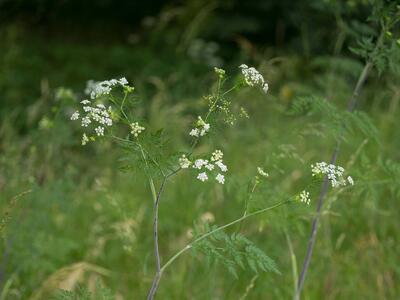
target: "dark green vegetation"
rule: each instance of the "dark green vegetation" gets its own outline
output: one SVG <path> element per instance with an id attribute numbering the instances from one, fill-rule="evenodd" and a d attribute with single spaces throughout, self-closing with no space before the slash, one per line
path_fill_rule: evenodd
<path id="1" fill-rule="evenodd" d="M 167 186 L 160 207 L 160 250 L 164 261 L 190 242 L 193 228 L 211 218 L 214 224 L 222 225 L 242 215 L 249 182 L 254 178 L 257 166 L 263 166 L 271 174 L 266 184 L 260 186 L 250 204 L 251 209 L 267 207 L 302 190 L 311 180 L 310 163 L 329 160 L 342 122 L 347 125 L 338 161 L 357 182 L 354 187 L 329 192 L 324 208 L 313 257 L 304 288 L 303 299 L 396 299 L 400 297 L 399 236 L 400 162 L 400 85 L 398 31 L 385 33 L 393 42 L 371 72 L 361 93 L 355 117 L 344 113 L 347 104 L 364 64 L 363 58 L 350 51 L 364 35 L 375 41 L 380 29 L 367 19 L 372 7 L 365 1 L 290 1 L 253 1 L 246 5 L 228 1 L 199 1 L 150 7 L 134 7 L 122 2 L 120 8 L 113 10 L 109 0 L 92 9 L 79 6 L 77 1 L 54 7 L 47 1 L 5 1 L 0 6 L 2 17 L 0 34 L 0 299 L 50 299 L 59 288 L 68 289 L 79 286 L 74 296 L 64 295 L 65 299 L 100 299 L 109 292 L 122 299 L 144 299 L 153 280 L 152 200 L 145 175 L 134 165 L 126 171 L 123 151 L 110 141 L 80 146 L 81 130 L 69 120 L 89 79 L 100 80 L 124 76 L 134 85 L 139 102 L 136 114 L 145 122 L 148 132 L 164 128 L 166 153 L 189 146 L 188 132 L 194 118 L 205 106 L 202 96 L 209 93 L 216 79 L 212 66 L 219 65 L 233 75 L 241 63 L 257 66 L 271 88 L 267 96 L 253 91 L 240 92 L 237 100 L 249 111 L 250 119 L 241 120 L 232 127 L 220 126 L 210 142 L 214 147 L 204 146 L 204 152 L 217 148 L 223 149 L 229 169 L 225 185 L 203 184 L 191 176 L 180 174 Z M 237 269 L 237 278 L 223 267 L 201 255 L 185 254 L 169 267 L 160 284 L 157 299 L 241 299 L 289 299 L 293 296 L 293 253 L 300 270 L 304 256 L 319 189 L 311 189 L 311 206 L 291 204 L 247 220 L 241 226 L 241 232 L 274 259 L 281 274 L 267 273 L 254 274 L 251 269 Z M 136 13 L 125 14 L 130 9 Z"/>

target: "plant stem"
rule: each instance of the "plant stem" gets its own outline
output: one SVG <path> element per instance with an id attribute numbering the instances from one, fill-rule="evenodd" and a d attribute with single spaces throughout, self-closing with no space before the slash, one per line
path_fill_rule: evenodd
<path id="1" fill-rule="evenodd" d="M 321 211 L 324 200 L 328 190 L 329 183 L 329 179 L 325 176 L 321 189 L 319 197 L 317 206 L 316 213 L 313 219 L 310 237 L 308 243 L 307 250 L 302 269 L 297 285 L 296 292 L 294 296 L 294 300 L 299 300 L 306 276 L 310 263 L 316 238 L 318 223 L 321 215 Z M 359 77 L 356 85 L 353 91 L 352 97 L 350 99 L 347 108 L 347 112 L 353 112 L 356 106 L 360 92 L 371 69 L 373 64 L 370 58 L 365 65 Z M 342 141 L 343 129 L 342 125 L 336 144 L 335 148 L 331 157 L 330 163 L 335 165 Z M 374 50 L 372 56 L 376 53 L 381 46 L 383 39 L 383 35 L 385 31 L 383 29 L 377 42 Z"/>
<path id="2" fill-rule="evenodd" d="M 173 256 L 165 263 L 161 269 L 161 273 L 163 273 L 168 266 L 172 263 L 181 255 L 185 252 L 193 247 L 193 245 L 197 243 L 215 233 L 222 230 L 232 226 L 245 220 L 246 219 L 260 214 L 278 207 L 293 201 L 294 200 L 285 200 L 287 201 L 282 201 L 270 207 L 265 208 L 243 216 L 231 222 L 221 226 L 211 231 L 204 234 L 193 241 L 187 245 L 178 252 Z"/>
<path id="3" fill-rule="evenodd" d="M 147 298 L 148 300 L 153 299 L 157 290 L 160 278 L 161 278 L 161 262 L 159 253 L 158 236 L 158 209 L 161 195 L 163 191 L 167 179 L 168 178 L 164 177 L 157 195 L 154 204 L 154 214 L 153 227 L 154 249 L 154 253 L 156 261 L 156 272 L 155 276 L 153 280 L 152 286 L 150 290 Z"/>

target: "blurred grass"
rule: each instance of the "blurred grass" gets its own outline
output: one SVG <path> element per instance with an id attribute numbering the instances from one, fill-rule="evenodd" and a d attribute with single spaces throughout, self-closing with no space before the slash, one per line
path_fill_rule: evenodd
<path id="1" fill-rule="evenodd" d="M 2 30 L 0 85 L 1 96 L 0 159 L 0 212 L 11 211 L 0 247 L 0 284 L 8 289 L 4 299 L 29 299 L 35 294 L 46 300 L 62 284 L 46 279 L 69 266 L 66 276 L 71 286 L 78 284 L 91 286 L 94 278 L 99 278 L 123 299 L 144 299 L 151 282 L 154 269 L 151 224 L 152 202 L 145 178 L 140 172 L 123 173 L 118 170 L 118 159 L 122 154 L 114 144 L 107 142 L 82 148 L 79 144 L 79 131 L 69 122 L 69 115 L 87 80 L 126 76 L 137 89 L 141 102 L 138 112 L 154 131 L 164 127 L 171 140 L 168 148 L 177 149 L 188 144 L 187 131 L 194 114 L 202 108 L 200 98 L 208 91 L 214 75 L 210 67 L 168 47 L 163 49 L 147 44 L 131 45 L 124 43 L 75 42 L 61 37 L 49 38 L 33 34 L 15 25 Z M 296 194 L 308 180 L 310 162 L 328 160 L 334 141 L 322 115 L 294 116 L 286 113 L 296 97 L 310 94 L 325 96 L 338 107 L 344 107 L 362 64 L 350 58 L 322 56 L 311 59 L 297 54 L 283 52 L 273 56 L 272 50 L 259 51 L 257 63 L 271 87 L 269 97 L 250 92 L 238 94 L 252 118 L 220 132 L 222 136 L 212 143 L 224 150 L 230 170 L 226 186 L 203 185 L 183 174 L 178 175 L 167 188 L 160 209 L 160 248 L 164 261 L 187 243 L 194 220 L 200 222 L 205 213 L 213 215 L 217 224 L 222 224 L 242 214 L 243 204 L 240 196 L 247 188 L 245 182 L 254 175 L 256 165 L 265 165 L 270 175 L 268 184 L 254 205 L 270 205 L 286 194 Z M 360 109 L 368 112 L 379 131 L 380 144 L 358 132 L 348 137 L 339 158 L 339 164 L 349 168 L 357 183 L 354 189 L 329 195 L 305 288 L 304 299 L 395 299 L 399 297 L 399 194 L 383 166 L 399 164 L 399 75 L 390 74 L 382 77 L 371 76 L 363 93 Z M 310 207 L 285 207 L 245 222 L 243 232 L 276 261 L 282 274 L 259 274 L 247 299 L 291 299 L 293 285 L 290 255 L 284 231 L 289 231 L 299 266 L 304 256 L 315 200 Z M 158 299 L 237 299 L 244 294 L 254 275 L 248 271 L 241 271 L 238 281 L 218 265 L 207 266 L 204 258 L 184 255 L 167 272 L 160 285 Z M 236 72 L 236 66 L 251 59 L 243 52 L 225 67 L 229 72 Z M 12 208 L 9 203 L 13 196 L 30 189 L 31 193 L 19 198 Z M 71 88 L 60 96 L 60 87 Z M 317 194 L 316 189 L 311 193 L 314 200 Z"/>

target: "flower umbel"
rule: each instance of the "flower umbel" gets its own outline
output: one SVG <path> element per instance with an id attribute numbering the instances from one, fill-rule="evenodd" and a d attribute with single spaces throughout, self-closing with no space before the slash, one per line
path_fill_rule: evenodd
<path id="1" fill-rule="evenodd" d="M 241 73 L 243 74 L 245 81 L 248 86 L 255 87 L 255 86 L 260 87 L 263 89 L 264 93 L 267 93 L 269 88 L 268 83 L 265 82 L 264 77 L 260 74 L 258 70 L 257 70 L 253 67 L 248 67 L 247 65 L 243 64 L 238 67 L 241 69 Z"/>
<path id="2" fill-rule="evenodd" d="M 183 154 L 179 159 L 179 164 L 182 169 L 184 169 L 189 168 L 192 163 L 191 162 L 186 156 L 186 155 Z"/>
<path id="3" fill-rule="evenodd" d="M 204 182 L 204 181 L 208 180 L 210 172 L 213 177 L 215 176 L 215 180 L 221 184 L 224 184 L 225 180 L 225 176 L 219 172 L 227 172 L 228 168 L 223 162 L 222 157 L 223 159 L 223 152 L 220 150 L 215 150 L 211 155 L 209 160 L 200 158 L 196 159 L 192 161 L 184 155 L 181 156 L 178 161 L 181 168 L 184 169 L 191 167 L 199 171 L 200 172 L 196 178 Z M 213 176 L 212 174 L 217 174 Z"/>
<path id="4" fill-rule="evenodd" d="M 135 136 L 135 137 L 139 137 L 138 136 L 141 132 L 145 130 L 145 127 L 140 126 L 138 122 L 134 122 L 130 124 L 131 130 L 131 134 Z"/>
<path id="5" fill-rule="evenodd" d="M 328 164 L 325 162 L 318 162 L 318 163 L 311 165 L 312 172 L 312 176 L 317 176 L 326 175 L 331 184 L 332 187 L 335 187 L 346 186 L 348 182 L 349 184 L 354 185 L 354 183 L 353 179 L 349 176 L 348 175 L 347 180 L 343 177 L 345 171 L 343 167 L 339 166 L 336 166 L 332 164 Z"/>
<path id="6" fill-rule="evenodd" d="M 205 122 L 201 117 L 202 116 L 198 116 L 198 119 L 196 123 L 196 128 L 194 128 L 190 131 L 189 135 L 196 137 L 204 136 L 209 130 L 210 128 L 210 124 Z"/>
<path id="7" fill-rule="evenodd" d="M 91 80 L 87 82 L 87 86 L 85 90 L 85 93 L 89 95 L 91 99 L 95 99 L 103 95 L 107 95 L 111 92 L 112 88 L 118 85 L 123 86 L 127 86 L 128 82 L 125 77 L 120 78 L 119 80 L 115 79 L 107 80 L 99 82 L 94 82 L 96 81 Z"/>
<path id="8" fill-rule="evenodd" d="M 304 190 L 300 193 L 299 197 L 301 202 L 303 202 L 307 204 L 308 206 L 310 203 L 310 196 L 309 192 L 308 192 Z"/>

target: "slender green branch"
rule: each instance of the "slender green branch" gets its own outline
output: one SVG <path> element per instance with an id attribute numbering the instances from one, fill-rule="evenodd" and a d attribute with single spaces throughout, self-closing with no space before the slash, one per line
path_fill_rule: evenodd
<path id="1" fill-rule="evenodd" d="M 162 267 L 160 271 L 163 273 L 167 267 L 171 264 L 181 255 L 188 250 L 192 248 L 195 244 L 208 237 L 219 231 L 223 230 L 234 225 L 243 221 L 251 217 L 258 215 L 276 208 L 288 203 L 293 202 L 293 200 L 285 200 L 287 201 L 282 201 L 272 206 L 262 209 L 258 210 L 254 212 L 243 216 L 233 221 L 219 227 L 204 234 L 193 241 L 187 245 L 179 251 L 166 262 Z"/>

